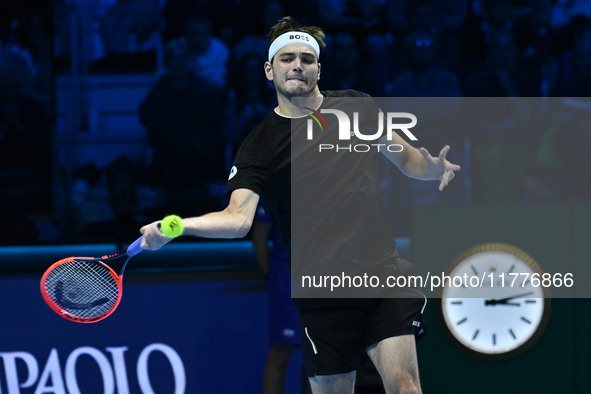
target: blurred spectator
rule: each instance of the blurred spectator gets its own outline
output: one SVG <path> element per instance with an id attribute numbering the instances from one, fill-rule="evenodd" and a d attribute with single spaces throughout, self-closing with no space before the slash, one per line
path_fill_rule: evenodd
<path id="1" fill-rule="evenodd" d="M 482 69 L 487 64 L 489 53 L 489 48 L 493 42 L 497 40 L 496 36 L 500 34 L 514 34 L 515 21 L 514 23 L 515 14 L 512 0 L 473 0 L 466 16 L 465 22 L 461 32 L 461 43 L 463 59 L 461 67 L 461 71 L 463 75 L 470 75 Z M 518 54 L 517 47 L 515 47 L 516 57 Z M 515 46 L 515 38 L 511 38 L 512 41 Z"/>
<path id="2" fill-rule="evenodd" d="M 109 196 L 108 198 L 109 204 L 115 216 L 115 221 L 121 225 L 120 228 L 129 228 L 129 225 L 135 225 L 133 220 L 137 197 L 137 188 L 139 171 L 129 157 L 125 156 L 121 156 L 108 165 L 106 170 L 107 182 Z"/>
<path id="3" fill-rule="evenodd" d="M 438 60 L 438 66 L 443 67 L 449 70 L 456 70 L 457 63 L 463 60 L 458 60 L 459 46 L 458 34 L 465 23 L 467 14 L 469 9 L 469 4 L 467 0 L 452 0 L 444 2 L 429 0 L 409 0 L 405 2 L 406 4 L 406 25 L 400 37 L 400 28 L 393 26 L 389 26 L 395 35 L 394 38 L 404 43 L 410 34 L 417 31 L 435 35 L 438 39 L 437 42 L 438 50 L 447 55 Z"/>
<path id="4" fill-rule="evenodd" d="M 352 0 L 355 14 L 359 16 L 363 30 L 360 33 L 360 35 L 372 34 L 373 33 L 382 32 L 384 25 L 384 15 L 386 0 Z M 330 0 L 333 4 L 338 2 L 345 3 L 349 1 Z"/>
<path id="5" fill-rule="evenodd" d="M 558 28 L 569 24 L 575 17 L 580 16 L 591 18 L 591 8 L 588 0 L 555 0 L 554 2 L 552 16 L 552 27 Z"/>
<path id="6" fill-rule="evenodd" d="M 285 10 L 282 4 L 277 1 L 269 1 L 264 5 L 262 17 L 262 25 L 258 26 L 255 26 L 256 30 L 255 32 L 239 39 L 233 48 L 232 55 L 235 64 L 236 59 L 241 59 L 248 53 L 253 53 L 259 56 L 266 53 L 269 47 L 269 40 L 266 36 L 267 33 L 272 26 L 285 15 Z"/>
<path id="7" fill-rule="evenodd" d="M 166 0 L 165 4 L 162 11 L 162 16 L 165 22 L 162 36 L 163 42 L 168 42 L 173 39 L 180 37 L 183 33 L 183 27 L 188 16 L 191 15 L 190 3 L 193 3 L 189 0 Z"/>
<path id="8" fill-rule="evenodd" d="M 11 223 L 11 227 L 0 231 L 2 243 L 29 244 L 56 240 L 59 234 L 51 219 L 53 199 L 52 195 L 51 138 L 52 83 L 51 74 L 51 2 L 24 0 L 20 2 L 6 2 L 0 14 L 0 215 Z"/>
<path id="9" fill-rule="evenodd" d="M 327 48 L 325 59 L 321 59 L 321 62 L 327 64 L 327 70 L 331 70 L 331 72 L 321 76 L 321 83 L 324 89 L 336 90 L 345 89 L 352 89 L 365 90 L 366 87 L 361 85 L 360 78 L 360 51 L 358 42 L 355 36 L 349 33 L 342 32 L 334 34 L 331 38 L 330 48 Z"/>
<path id="10" fill-rule="evenodd" d="M 455 31 L 461 28 L 471 3 L 469 0 L 449 0 L 444 2 L 429 0 L 388 0 L 385 5 L 386 11 L 386 23 L 389 30 L 396 32 L 405 32 L 415 29 L 428 30 L 434 26 L 438 31 L 442 28 Z"/>
<path id="11" fill-rule="evenodd" d="M 408 55 L 410 69 L 396 75 L 392 81 L 386 84 L 385 90 L 386 96 L 413 97 L 457 97 L 462 96 L 458 77 L 453 73 L 445 70 L 439 67 L 439 54 L 438 50 L 439 40 L 435 35 L 427 32 L 417 31 L 413 31 L 408 37 L 405 44 L 405 51 Z"/>
<path id="12" fill-rule="evenodd" d="M 113 241 L 122 242 L 126 242 L 134 237 L 137 231 L 137 222 L 135 218 L 137 202 L 137 188 L 139 181 L 139 170 L 129 157 L 125 156 L 120 156 L 112 162 L 104 169 L 107 191 L 107 200 L 110 211 L 108 215 L 104 215 L 97 221 L 88 224 L 82 231 L 82 235 L 91 237 L 95 240 L 98 238 Z"/>
<path id="13" fill-rule="evenodd" d="M 430 0 L 426 1 L 415 1 L 411 1 L 408 11 L 408 26 L 409 30 L 420 30 L 435 33 L 440 33 L 446 30 L 456 30 L 460 28 L 464 21 L 468 6 L 467 1 L 463 0 L 454 0 L 443 2 Z"/>
<path id="14" fill-rule="evenodd" d="M 438 30 L 445 29 L 455 31 L 461 28 L 470 7 L 471 0 L 452 0 L 444 1 L 422 0 L 388 0 L 385 5 L 386 11 L 386 25 L 388 29 L 398 35 L 402 32 L 405 33 L 414 29 L 429 30 L 433 29 Z"/>
<path id="15" fill-rule="evenodd" d="M 492 35 L 499 31 L 513 31 L 515 14 L 512 0 L 484 0 L 482 9 L 482 19 L 480 27 L 485 34 L 485 38 L 486 42 L 491 42 L 493 39 Z"/>
<path id="16" fill-rule="evenodd" d="M 449 0 L 444 2 L 431 3 L 437 10 L 440 17 L 441 23 L 446 30 L 455 32 L 460 29 L 465 21 L 466 16 L 472 0 Z"/>
<path id="17" fill-rule="evenodd" d="M 544 97 L 548 96 L 555 83 L 555 76 L 557 68 L 557 55 L 553 46 L 556 36 L 556 30 L 551 26 L 552 10 L 551 0 L 538 0 L 532 1 L 519 9 L 515 24 L 515 32 L 516 42 L 521 51 L 521 65 L 530 72 L 535 79 L 540 81 L 540 95 Z"/>
<path id="18" fill-rule="evenodd" d="M 385 23 L 387 30 L 393 33 L 398 37 L 409 30 L 410 26 L 409 17 L 409 10 L 413 3 L 413 0 L 390 0 L 386 2 L 385 11 Z"/>
<path id="19" fill-rule="evenodd" d="M 52 208 L 51 187 L 51 127 L 45 105 L 36 98 L 23 91 L 19 78 L 10 71 L 1 71 L 0 76 L 0 204 L 2 216 L 5 220 L 21 219 L 29 215 L 50 213 Z"/>
<path id="20" fill-rule="evenodd" d="M 552 96 L 567 96 L 586 97 L 589 95 L 591 83 L 591 18 L 578 18 L 573 22 L 572 36 L 574 43 L 573 47 L 565 51 L 562 55 L 558 71 L 556 84 L 552 92 Z"/>
<path id="21" fill-rule="evenodd" d="M 491 30 L 490 38 L 487 49 L 484 68 L 467 77 L 464 83 L 463 90 L 466 96 L 475 97 L 539 97 L 541 82 L 532 78 L 529 73 L 522 69 L 518 63 L 518 52 L 512 32 L 504 28 Z"/>
<path id="22" fill-rule="evenodd" d="M 19 38 L 18 30 L 21 30 L 21 22 L 16 19 L 10 22 L 6 39 L 1 48 L 0 57 L 0 70 L 11 73 L 13 78 L 17 78 L 19 87 L 30 92 L 34 89 L 35 85 L 34 81 L 38 72 L 38 66 L 34 61 L 30 50 L 23 44 Z"/>
<path id="23" fill-rule="evenodd" d="M 384 97 L 384 83 L 391 78 L 392 74 L 398 67 L 403 57 L 396 53 L 392 53 L 390 38 L 388 35 L 380 34 L 375 33 L 369 36 L 365 39 L 361 46 L 361 50 L 359 68 L 356 70 L 359 75 L 360 86 L 362 91 L 376 97 Z M 329 85 L 325 89 L 331 89 Z"/>
<path id="24" fill-rule="evenodd" d="M 482 28 L 482 14 L 479 1 L 471 1 L 471 4 L 467 11 L 465 19 L 461 28 L 456 34 L 456 38 L 459 44 L 460 59 L 457 63 L 455 68 L 461 80 L 465 79 L 466 75 L 470 75 L 483 67 L 487 45 Z"/>
<path id="25" fill-rule="evenodd" d="M 198 77 L 208 82 L 207 83 L 219 88 L 225 87 L 226 83 L 227 64 L 230 53 L 226 45 L 220 40 L 212 35 L 211 22 L 203 16 L 195 16 L 186 22 L 184 33 L 185 33 L 184 39 L 186 40 L 187 56 L 187 67 Z"/>
<path id="26" fill-rule="evenodd" d="M 185 25 L 188 20 L 197 16 L 208 20 L 211 24 L 211 32 L 228 46 L 232 45 L 242 37 L 252 33 L 261 25 L 260 20 L 261 11 L 266 1 L 262 0 L 166 0 L 163 10 L 163 16 L 166 22 L 164 33 L 164 42 L 185 35 Z"/>
<path id="27" fill-rule="evenodd" d="M 166 44 L 165 57 L 166 73 L 158 79 L 139 109 L 140 120 L 146 128 L 153 157 L 150 175 L 152 184 L 162 192 L 162 206 L 184 215 L 194 215 L 201 211 L 210 211 L 213 203 L 216 208 L 220 208 L 212 202 L 208 186 L 213 182 L 225 180 L 223 126 L 224 91 L 206 79 L 198 76 L 189 69 L 187 48 L 185 40 L 174 40 Z M 186 189 L 188 179 L 193 188 Z"/>
<path id="28" fill-rule="evenodd" d="M 42 102 L 46 104 L 48 113 L 52 110 L 53 85 L 52 62 L 52 45 L 51 22 L 44 13 L 48 10 L 42 8 L 38 9 L 35 8 L 30 11 L 30 16 L 28 19 L 26 28 L 28 41 L 36 68 L 36 73 L 34 81 L 34 93 Z"/>
<path id="29" fill-rule="evenodd" d="M 591 149 L 591 123 L 589 115 L 591 111 L 591 102 L 587 98 L 567 99 L 554 99 L 550 102 L 552 106 L 542 117 L 540 136 L 533 162 L 533 168 L 527 180 L 524 202 L 566 202 L 570 203 L 575 202 L 591 201 L 591 183 L 583 181 L 591 177 L 591 159 L 588 153 Z"/>
<path id="30" fill-rule="evenodd" d="M 320 25 L 328 31 L 334 32 L 341 31 L 346 31 L 361 37 L 370 33 L 375 32 L 382 28 L 383 23 L 382 19 L 384 14 L 385 4 L 384 0 L 319 0 L 316 4 L 316 9 Z"/>
<path id="31" fill-rule="evenodd" d="M 70 67 L 71 59 L 71 39 L 72 32 L 71 13 L 68 4 L 63 0 L 53 0 L 53 27 L 54 31 L 53 48 L 53 71 L 57 74 L 61 74 Z"/>
<path id="32" fill-rule="evenodd" d="M 260 122 L 266 117 L 276 102 L 275 92 L 269 84 L 263 72 L 263 66 L 265 59 L 252 53 L 248 53 L 241 58 L 236 60 L 231 75 L 228 98 L 225 108 L 225 129 L 224 133 L 228 146 L 226 154 L 226 170 L 229 170 L 237 149 L 246 135 Z"/>
<path id="33" fill-rule="evenodd" d="M 158 56 L 161 45 L 161 20 L 159 0 L 120 0 L 111 7 L 103 17 L 101 21 L 101 35 L 106 56 L 90 65 L 89 72 L 98 73 L 154 72 L 157 70 Z"/>

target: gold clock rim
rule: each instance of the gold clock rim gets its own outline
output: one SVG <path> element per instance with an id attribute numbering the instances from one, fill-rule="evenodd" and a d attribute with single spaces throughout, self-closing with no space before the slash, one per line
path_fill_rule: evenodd
<path id="1" fill-rule="evenodd" d="M 481 359 L 495 361 L 501 361 L 514 358 L 524 353 L 536 344 L 542 336 L 546 329 L 549 323 L 552 306 L 550 288 L 542 288 L 544 297 L 544 306 L 541 319 L 536 330 L 526 341 L 516 348 L 506 352 L 496 353 L 485 353 L 468 347 L 457 338 L 447 324 L 443 311 L 443 304 L 445 297 L 443 296 L 442 289 L 439 289 L 439 297 L 440 302 L 436 303 L 436 308 L 440 323 L 448 337 L 458 347 L 464 352 L 476 358 Z M 503 252 L 513 255 L 528 265 L 534 272 L 542 275 L 544 271 L 536 259 L 524 250 L 512 244 L 501 242 L 485 242 L 470 247 L 454 257 L 445 270 L 445 274 L 449 275 L 457 265 L 469 257 L 485 252 Z"/>
<path id="2" fill-rule="evenodd" d="M 544 272 L 539 263 L 528 253 L 522 249 L 514 245 L 500 242 L 489 242 L 483 243 L 471 247 L 465 250 L 456 256 L 446 268 L 446 273 L 449 274 L 453 269 L 457 265 L 467 258 L 480 253 L 490 251 L 503 252 L 511 254 L 525 262 L 536 273 L 543 274 Z"/>

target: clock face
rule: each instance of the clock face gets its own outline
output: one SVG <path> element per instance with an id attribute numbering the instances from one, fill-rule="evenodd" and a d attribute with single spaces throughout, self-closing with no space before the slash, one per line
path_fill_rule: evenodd
<path id="1" fill-rule="evenodd" d="M 452 338 L 465 350 L 472 354 L 490 358 L 507 358 L 521 353 L 529 348 L 538 339 L 546 325 L 549 317 L 550 303 L 548 291 L 537 281 L 531 279 L 542 273 L 538 264 L 522 250 L 506 244 L 483 244 L 466 251 L 455 260 L 450 271 L 445 274 L 452 278 L 464 278 L 461 284 L 459 280 L 453 285 L 442 288 L 441 311 L 444 324 Z"/>

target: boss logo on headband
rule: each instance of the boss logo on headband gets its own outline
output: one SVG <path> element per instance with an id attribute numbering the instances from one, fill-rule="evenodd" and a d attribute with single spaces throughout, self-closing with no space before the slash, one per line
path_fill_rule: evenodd
<path id="1" fill-rule="evenodd" d="M 296 44 L 301 44 L 309 46 L 313 49 L 318 58 L 320 54 L 320 49 L 318 44 L 316 40 L 309 34 L 304 32 L 290 31 L 282 34 L 273 41 L 269 48 L 268 59 L 270 63 L 274 56 L 279 50 L 287 45 Z"/>
<path id="2" fill-rule="evenodd" d="M 304 40 L 309 42 L 309 37 L 307 36 L 297 34 L 293 34 L 289 36 L 290 41 L 291 40 L 296 39 Z"/>

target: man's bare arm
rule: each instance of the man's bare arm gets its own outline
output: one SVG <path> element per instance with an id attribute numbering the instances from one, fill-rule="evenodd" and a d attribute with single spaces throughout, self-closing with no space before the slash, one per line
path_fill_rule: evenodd
<path id="1" fill-rule="evenodd" d="M 184 226 L 183 235 L 187 235 L 206 238 L 240 238 L 245 236 L 251 228 L 259 199 L 259 195 L 248 189 L 237 189 L 231 193 L 229 204 L 224 210 L 210 213 L 197 217 L 184 218 L 183 221 Z M 141 228 L 140 231 L 144 237 L 141 246 L 146 249 L 156 250 L 168 243 L 171 239 L 162 234 L 158 227 L 160 221 L 156 221 Z"/>

